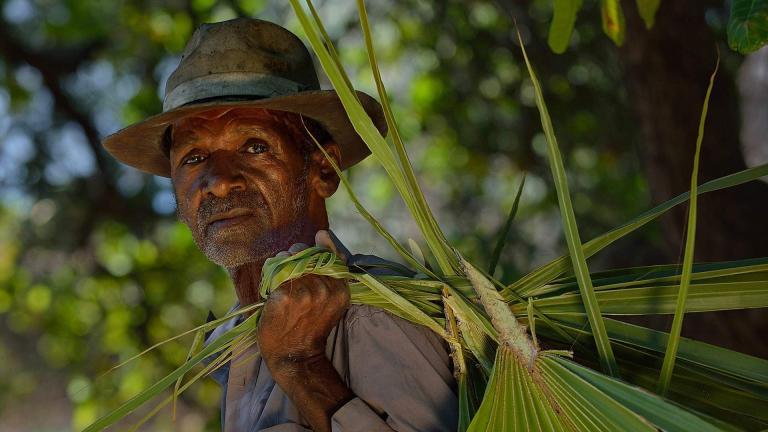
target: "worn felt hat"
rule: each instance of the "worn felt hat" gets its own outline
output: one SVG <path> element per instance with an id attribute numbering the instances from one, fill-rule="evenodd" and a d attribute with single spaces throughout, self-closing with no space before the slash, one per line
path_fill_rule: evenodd
<path id="1" fill-rule="evenodd" d="M 214 108 L 241 107 L 257 107 L 298 113 L 318 121 L 340 147 L 342 170 L 364 159 L 370 152 L 352 126 L 335 90 L 321 90 L 312 59 L 306 47 L 298 37 L 283 27 L 270 22 L 249 18 L 239 18 L 223 22 L 203 25 L 196 30 L 185 48 L 180 64 L 167 81 L 163 105 L 163 112 L 108 136 L 101 143 L 118 160 L 143 171 L 170 178 L 170 164 L 163 147 L 163 136 L 167 128 L 175 121 L 183 117 Z M 381 133 L 386 134 L 386 124 L 380 104 L 368 94 L 357 91 L 358 99 Z"/>

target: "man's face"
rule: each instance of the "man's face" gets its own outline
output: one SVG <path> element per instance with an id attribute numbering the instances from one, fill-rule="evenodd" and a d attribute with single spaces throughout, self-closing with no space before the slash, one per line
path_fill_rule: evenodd
<path id="1" fill-rule="evenodd" d="M 308 160 L 301 146 L 286 129 L 285 125 L 264 109 L 249 108 L 213 110 L 182 119 L 173 125 L 170 156 L 171 176 L 174 187 L 179 217 L 190 229 L 197 244 L 210 260 L 229 269 L 246 263 L 264 259 L 293 243 L 297 242 L 308 219 Z"/>

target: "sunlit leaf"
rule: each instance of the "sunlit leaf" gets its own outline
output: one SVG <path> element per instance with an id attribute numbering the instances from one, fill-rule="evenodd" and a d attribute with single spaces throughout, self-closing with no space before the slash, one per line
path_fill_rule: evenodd
<path id="1" fill-rule="evenodd" d="M 619 0 L 601 0 L 601 13 L 603 30 L 616 45 L 619 46 L 623 45 L 625 36 L 625 20 L 622 8 Z"/>
<path id="2" fill-rule="evenodd" d="M 577 14 L 581 6 L 582 0 L 553 0 L 553 16 L 549 31 L 548 39 L 548 43 L 553 52 L 560 54 L 566 51 L 572 34 Z"/>

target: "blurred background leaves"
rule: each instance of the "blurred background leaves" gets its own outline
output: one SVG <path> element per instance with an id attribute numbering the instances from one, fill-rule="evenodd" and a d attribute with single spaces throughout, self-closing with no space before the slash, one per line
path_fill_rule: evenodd
<path id="1" fill-rule="evenodd" d="M 203 323 L 210 310 L 220 317 L 235 299 L 226 273 L 208 262 L 197 250 L 186 227 L 176 222 L 170 182 L 117 164 L 100 147 L 99 138 L 160 111 L 164 84 L 196 25 L 247 15 L 275 21 L 302 35 L 287 3 L 262 0 L 168 0 L 162 1 L 0 0 L 0 365 L 0 431 L 78 430 L 180 363 L 188 351 L 184 343 L 171 344 L 117 371 L 106 373 L 112 366 L 157 342 Z M 547 43 L 552 15 L 552 1 L 475 0 L 469 1 L 382 0 L 368 3 L 381 70 L 426 196 L 451 241 L 478 264 L 487 264 L 523 172 L 528 173 L 518 213 L 495 275 L 507 281 L 566 251 L 530 81 L 525 76 L 511 21 L 516 19 L 543 85 L 569 173 L 575 210 L 585 240 L 622 223 L 651 206 L 687 189 L 699 111 L 718 45 L 723 56 L 702 151 L 701 181 L 768 161 L 768 53 L 764 48 L 746 57 L 728 50 L 726 32 L 730 1 L 662 0 L 652 29 L 648 31 L 633 1 L 622 2 L 627 27 L 621 49 L 603 34 L 599 0 L 584 0 L 564 54 L 554 54 Z M 768 185 L 755 183 L 701 198 L 696 258 L 700 261 L 768 256 Z M 621 266 L 679 262 L 686 212 L 685 207 L 589 261 L 592 270 Z M 687 316 L 684 333 L 766 357 L 767 348 L 754 333 L 766 327 L 765 312 L 731 312 L 703 318 Z M 316 3 L 354 82 L 362 90 L 375 94 L 353 3 L 327 0 Z M 369 160 L 348 172 L 353 186 L 368 208 L 400 239 L 420 238 L 383 173 Z M 211 379 L 184 393 L 176 422 L 163 412 L 149 430 L 219 430 L 217 385 Z M 329 201 L 331 226 L 352 251 L 396 257 L 359 216 L 342 191 Z M 666 329 L 666 317 L 655 324 Z"/>

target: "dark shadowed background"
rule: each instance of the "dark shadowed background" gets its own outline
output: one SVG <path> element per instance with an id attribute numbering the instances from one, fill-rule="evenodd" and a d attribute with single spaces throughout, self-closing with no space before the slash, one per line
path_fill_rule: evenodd
<path id="1" fill-rule="evenodd" d="M 259 0 L 102 1 L 98 0 L 0 0 L 0 431 L 78 431 L 182 362 L 192 338 L 165 346 L 120 369 L 108 372 L 111 367 L 152 345 L 205 322 L 209 310 L 220 317 L 235 299 L 227 274 L 206 261 L 194 245 L 187 228 L 176 222 L 170 182 L 115 163 L 100 147 L 99 138 L 161 110 L 162 88 L 195 26 L 245 15 L 278 22 L 304 37 L 287 2 Z M 566 251 L 531 84 L 527 77 L 511 21 L 515 17 L 541 79 L 567 167 L 582 239 L 592 238 L 688 188 L 700 109 L 719 46 L 722 62 L 712 98 L 701 162 L 700 180 L 704 181 L 768 161 L 768 51 L 764 49 L 745 57 L 730 51 L 724 41 L 729 1 L 662 0 L 653 30 L 645 30 L 632 2 L 623 2 L 628 25 L 625 45 L 619 49 L 602 33 L 598 0 L 585 0 L 567 53 L 554 55 L 545 43 L 552 11 L 550 1 L 476 0 L 469 1 L 379 0 L 368 3 L 381 70 L 423 189 L 451 241 L 478 264 L 486 265 L 523 173 L 528 173 L 520 209 L 495 275 L 507 282 Z M 768 256 L 768 184 L 757 182 L 705 196 L 700 202 L 696 257 L 699 262 Z M 590 269 L 679 262 L 687 208 L 683 207 L 590 260 Z M 328 0 L 316 2 L 356 87 L 375 95 L 353 1 Z M 402 241 L 419 236 L 384 173 L 369 160 L 347 173 L 367 207 Z M 768 357 L 760 332 L 766 328 L 765 312 L 735 312 L 702 319 L 687 315 L 685 333 Z M 149 430 L 218 431 L 219 388 L 211 379 L 182 394 L 175 422 L 164 409 Z M 357 213 L 342 190 L 329 201 L 331 227 L 352 251 L 396 257 Z M 665 329 L 672 318 L 654 323 Z"/>

